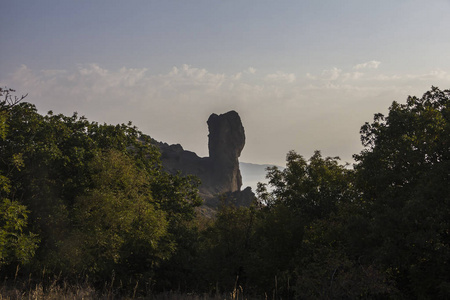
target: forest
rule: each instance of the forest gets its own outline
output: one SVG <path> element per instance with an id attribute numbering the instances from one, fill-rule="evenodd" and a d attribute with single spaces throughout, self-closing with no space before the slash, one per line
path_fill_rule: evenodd
<path id="1" fill-rule="evenodd" d="M 202 201 L 198 194 L 199 181 L 196 177 L 167 174 L 162 167 L 158 150 L 150 144 L 150 137 L 131 124 L 108 125 L 90 121 L 74 113 L 71 117 L 50 112 L 42 116 L 30 101 L 33 95 L 23 96 L 8 88 L 0 88 L 0 298 L 6 299 L 77 299 L 162 299 L 160 295 L 175 295 L 171 299 L 242 299 L 450 299 L 450 91 L 433 87 L 421 97 L 408 96 L 405 103 L 392 102 L 387 115 L 376 113 L 373 120 L 362 125 L 360 132 L 363 151 L 354 155 L 354 165 L 343 164 L 338 157 L 324 157 L 319 150 L 306 159 L 294 151 L 287 152 L 285 169 L 267 168 L 268 184 L 259 184 L 253 204 L 246 208 L 223 203 L 211 219 L 197 213 Z"/>

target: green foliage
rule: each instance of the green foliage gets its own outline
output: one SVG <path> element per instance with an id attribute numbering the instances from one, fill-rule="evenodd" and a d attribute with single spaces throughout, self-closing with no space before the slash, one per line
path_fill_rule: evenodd
<path id="1" fill-rule="evenodd" d="M 56 273 L 62 271 L 65 276 L 83 274 L 89 275 L 99 283 L 116 271 L 124 282 L 137 279 L 146 276 L 147 280 L 154 275 L 154 271 L 162 261 L 167 260 L 182 247 L 183 238 L 179 236 L 195 217 L 194 208 L 202 203 L 198 195 L 198 183 L 194 178 L 171 175 L 162 170 L 157 149 L 150 144 L 150 137 L 143 135 L 132 125 L 101 125 L 74 114 L 70 117 L 50 112 L 44 116 L 38 114 L 34 105 L 24 102 L 20 103 L 13 101 L 14 106 L 9 106 L 6 115 L 7 130 L 2 132 L 4 138 L 0 140 L 1 195 L 16 200 L 11 203 L 21 208 L 16 215 L 16 220 L 28 218 L 30 229 L 39 236 L 41 242 L 33 260 L 32 268 L 46 268 Z"/>
<path id="2" fill-rule="evenodd" d="M 132 159 L 115 150 L 108 150 L 91 161 L 93 189 L 76 199 L 72 216 L 74 228 L 68 238 L 62 241 L 59 255 L 69 261 L 69 265 L 74 272 L 100 273 L 109 275 L 114 269 L 138 273 L 152 270 L 153 265 L 170 254 L 171 249 L 170 245 L 161 245 L 161 240 L 167 232 L 167 222 L 164 212 L 158 209 L 153 200 L 148 185 L 148 179 L 145 173 L 137 168 Z"/>
<path id="3" fill-rule="evenodd" d="M 8 115 L 6 111 L 5 110 L 1 110 L 3 111 L 0 111 L 0 137 L 1 139 L 5 139 L 6 137 L 8 126 L 7 121 Z"/>
<path id="4" fill-rule="evenodd" d="M 343 166 L 339 165 L 338 158 L 322 158 L 321 153 L 317 150 L 308 162 L 292 150 L 287 156 L 286 168 L 282 171 L 275 167 L 269 168 L 267 176 L 272 190 L 269 194 L 264 185 L 260 185 L 258 192 L 260 198 L 270 206 L 277 205 L 281 203 L 300 216 L 306 223 L 313 219 L 325 217 L 335 210 L 338 204 L 343 201 L 349 201 L 353 197 L 352 180 L 352 171 Z"/>
<path id="5" fill-rule="evenodd" d="M 267 176 L 269 183 L 270 189 L 265 185 L 260 184 L 257 191 L 260 198 L 268 206 L 262 210 L 260 224 L 257 231 L 258 250 L 260 265 L 264 268 L 259 272 L 269 275 L 262 284 L 266 286 L 273 286 L 273 278 L 277 278 L 278 292 L 288 295 L 295 290 L 301 294 L 309 290 L 322 292 L 327 291 L 323 283 L 330 283 L 330 268 L 340 261 L 338 253 L 325 249 L 321 252 L 314 251 L 324 242 L 329 246 L 334 244 L 334 240 L 326 240 L 329 236 L 314 229 L 319 224 L 332 224 L 336 215 L 342 211 L 344 206 L 353 205 L 357 199 L 357 194 L 353 186 L 353 171 L 339 164 L 338 158 L 323 158 L 318 150 L 308 161 L 292 150 L 287 156 L 286 168 L 282 170 L 275 168 L 269 168 Z M 324 294 L 311 293 L 302 295 L 308 298 L 315 297 L 324 297 Z M 324 263 L 321 267 L 317 266 L 316 262 Z M 338 237 L 334 233 L 330 236 Z M 335 229 L 340 228 L 333 224 Z"/>
<path id="6" fill-rule="evenodd" d="M 450 280 L 448 271 L 450 263 L 450 242 L 449 238 L 450 222 L 450 135 L 450 90 L 442 91 L 434 87 L 420 98 L 409 97 L 406 104 L 393 103 L 387 117 L 377 113 L 372 124 L 367 123 L 361 128 L 362 141 L 366 148 L 362 153 L 356 156 L 357 183 L 363 194 L 370 216 L 370 233 L 371 247 L 365 252 L 395 277 L 398 286 L 406 295 L 410 293 L 419 297 L 449 297 L 448 284 Z"/>
<path id="7" fill-rule="evenodd" d="M 33 256 L 38 245 L 39 240 L 35 234 L 23 232 L 27 225 L 28 212 L 24 206 L 15 201 L 11 201 L 7 199 L 3 199 L 0 205 L 0 267 L 3 265 L 13 263 L 22 263 L 20 264 L 28 263 Z"/>
<path id="8" fill-rule="evenodd" d="M 11 95 L 16 91 L 12 89 L 4 88 L 0 87 L 0 138 L 5 140 L 9 125 L 7 121 L 9 116 L 9 110 L 23 100 L 27 95 L 20 97 L 15 96 Z"/>
<path id="9" fill-rule="evenodd" d="M 341 165 L 338 158 L 323 157 L 317 150 L 308 161 L 294 151 L 287 153 L 286 169 L 268 168 L 269 184 L 257 186 L 258 202 L 249 208 L 223 204 L 212 219 L 201 218 L 195 210 L 201 203 L 198 193 L 199 180 L 193 177 L 167 174 L 161 167 L 158 151 L 150 145 L 150 138 L 130 125 L 101 125 L 74 114 L 70 117 L 49 113 L 42 117 L 33 105 L 12 96 L 13 90 L 1 89 L 0 115 L 0 265 L 5 276 L 11 276 L 10 269 L 17 264 L 28 264 L 33 272 L 44 270 L 53 275 L 60 273 L 69 278 L 87 276 L 89 283 L 97 284 L 116 279 L 127 294 L 152 291 L 216 292 L 236 292 L 274 299 L 353 299 L 420 298 L 447 299 L 450 294 L 450 222 L 450 91 L 433 88 L 421 98 L 409 97 L 406 104 L 393 103 L 387 116 L 376 114 L 372 123 L 366 123 L 361 129 L 361 139 L 365 149 L 355 156 L 356 166 Z"/>
<path id="10" fill-rule="evenodd" d="M 219 291 L 231 291 L 236 286 L 240 285 L 245 286 L 248 273 L 250 271 L 250 260 L 254 247 L 253 241 L 255 216 L 256 212 L 254 208 L 240 207 L 236 207 L 231 204 L 227 205 L 223 204 L 217 213 L 215 221 L 204 233 L 207 242 L 202 255 L 209 264 L 204 267 L 204 275 L 209 282 L 216 283 Z"/>
<path id="11" fill-rule="evenodd" d="M 355 218 L 361 218 L 360 208 L 353 203 L 339 206 L 339 211 L 332 214 L 327 218 L 319 219 L 312 222 L 306 227 L 301 252 L 293 263 L 296 267 L 295 271 L 296 277 L 294 288 L 297 295 L 307 299 L 321 299 L 388 298 L 395 295 L 397 291 L 389 275 L 384 272 L 376 265 L 359 255 L 358 248 L 353 244 L 361 245 L 363 241 L 358 230 L 355 231 Z"/>
<path id="12" fill-rule="evenodd" d="M 20 204 L 16 201 L 12 201 L 6 198 L 11 191 L 11 187 L 9 178 L 3 174 L 9 174 L 1 169 L 0 174 L 0 267 L 6 265 L 13 263 L 23 264 L 28 263 L 35 253 L 39 240 L 37 235 L 26 231 L 28 215 L 29 212 L 25 206 Z M 0 88 L 0 97 L 4 97 L 0 101 L 0 135 L 2 143 L 8 135 L 9 127 L 8 119 L 12 108 L 27 96 L 22 96 L 21 98 L 11 97 L 14 90 Z M 20 153 L 16 153 L 9 157 L 2 155 L 2 160 L 11 158 L 11 168 L 20 169 L 23 165 L 22 157 Z"/>

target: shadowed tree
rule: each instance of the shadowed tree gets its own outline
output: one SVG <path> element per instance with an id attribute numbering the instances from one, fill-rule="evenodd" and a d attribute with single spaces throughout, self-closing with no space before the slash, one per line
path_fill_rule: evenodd
<path id="1" fill-rule="evenodd" d="M 363 191 L 363 197 L 371 216 L 370 222 L 371 244 L 366 254 L 371 256 L 396 279 L 398 287 L 404 294 L 421 298 L 449 298 L 450 291 L 450 216 L 450 90 L 443 90 L 433 87 L 420 98 L 409 96 L 405 104 L 393 102 L 386 117 L 381 114 L 376 114 L 372 123 L 366 123 L 361 129 L 361 139 L 366 149 L 356 156 L 357 186 Z"/>
<path id="2" fill-rule="evenodd" d="M 9 173 L 13 170 L 19 170 L 24 167 L 23 160 L 20 153 L 12 153 L 8 156 L 2 156 L 1 160 L 7 167 L 0 170 L 0 270 L 6 265 L 16 263 L 23 264 L 29 262 L 34 255 L 39 241 L 36 234 L 31 233 L 27 231 L 28 217 L 29 212 L 25 206 L 14 200 L 14 195 L 11 191 L 11 183 L 8 177 Z M 26 97 L 26 95 L 21 97 L 13 96 L 14 90 L 5 88 L 0 88 L 0 148 L 7 142 L 7 138 L 10 128 L 10 111 Z"/>

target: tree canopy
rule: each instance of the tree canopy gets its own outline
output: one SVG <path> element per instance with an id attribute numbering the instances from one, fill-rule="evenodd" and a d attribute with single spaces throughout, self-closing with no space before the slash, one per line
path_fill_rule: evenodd
<path id="1" fill-rule="evenodd" d="M 159 160 L 159 152 L 150 143 L 150 137 L 143 134 L 130 124 L 110 125 L 91 122 L 75 113 L 70 117 L 50 112 L 44 116 L 38 113 L 35 106 L 26 102 L 10 102 L 7 97 L 2 103 L 2 138 L 0 142 L 0 168 L 2 177 L 1 244 L 3 261 L 8 262 L 13 258 L 25 263 L 31 259 L 36 249 L 33 267 L 43 266 L 70 274 L 86 273 L 101 278 L 115 270 L 123 270 L 123 274 L 133 275 L 154 272 L 160 262 L 167 259 L 178 250 L 174 233 L 185 225 L 180 220 L 191 221 L 194 217 L 194 208 L 201 204 L 197 191 L 198 182 L 189 177 L 174 176 L 164 172 Z M 13 90 L 2 90 L 2 93 L 9 93 Z"/>
<path id="2" fill-rule="evenodd" d="M 38 113 L 34 105 L 23 101 L 25 97 L 13 97 L 14 90 L 0 89 L 0 271 L 3 276 L 16 277 L 20 266 L 23 278 L 42 270 L 77 282 L 81 275 L 98 287 L 108 280 L 125 294 L 147 295 L 160 291 L 173 290 L 198 293 L 229 293 L 234 300 L 238 293 L 261 298 L 286 299 L 448 299 L 450 295 L 450 137 L 450 91 L 433 87 L 421 97 L 409 97 L 404 105 L 393 101 L 387 116 L 375 114 L 373 121 L 365 123 L 360 129 L 363 151 L 354 155 L 355 165 L 342 164 L 338 157 L 324 157 L 316 150 L 308 160 L 293 150 L 286 155 L 286 168 L 267 168 L 268 184 L 258 184 L 256 199 L 250 207 L 237 206 L 224 200 L 213 218 L 202 217 L 195 209 L 202 203 L 198 193 L 199 180 L 191 176 L 171 175 L 162 169 L 158 150 L 151 145 L 149 137 L 130 124 L 110 125 L 91 122 L 75 113 L 71 116 Z"/>
<path id="3" fill-rule="evenodd" d="M 442 91 L 434 87 L 420 98 L 409 96 L 405 105 L 393 102 L 386 117 L 381 114 L 376 114 L 372 123 L 366 123 L 361 129 L 361 139 L 366 149 L 356 156 L 357 183 L 369 211 L 371 248 L 367 252 L 378 263 L 391 272 L 402 291 L 410 291 L 411 295 L 422 297 L 449 295 L 450 279 L 449 274 L 450 246 L 449 242 L 450 218 L 450 90 Z"/>

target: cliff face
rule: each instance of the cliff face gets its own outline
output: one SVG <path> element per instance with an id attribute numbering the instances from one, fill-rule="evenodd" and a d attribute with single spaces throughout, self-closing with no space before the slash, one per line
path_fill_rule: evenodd
<path id="1" fill-rule="evenodd" d="M 239 191 L 242 185 L 242 180 L 239 168 L 239 163 L 238 159 L 245 144 L 245 133 L 239 116 L 234 110 L 221 115 L 212 114 L 209 118 L 207 122 L 209 130 L 209 140 L 208 144 L 209 152 L 209 157 L 211 161 L 212 173 L 214 180 L 222 192 L 232 192 Z"/>
<path id="2" fill-rule="evenodd" d="M 160 143 L 156 143 L 161 152 L 161 160 L 164 167 L 167 171 L 174 174 L 180 171 L 185 175 L 194 175 L 200 178 L 202 183 L 199 189 L 201 195 L 208 206 L 215 207 L 219 204 L 218 196 L 224 194 L 231 195 L 235 199 L 239 199 L 237 205 L 248 205 L 252 200 L 241 199 L 240 191 L 242 184 L 242 179 L 239 167 L 239 163 L 238 159 L 245 144 L 245 132 L 238 114 L 234 110 L 220 115 L 212 114 L 207 121 L 209 132 L 208 139 L 209 157 L 200 158 L 193 152 L 184 150 L 181 145 L 171 145 Z M 245 195 L 251 195 L 247 189 Z"/>

